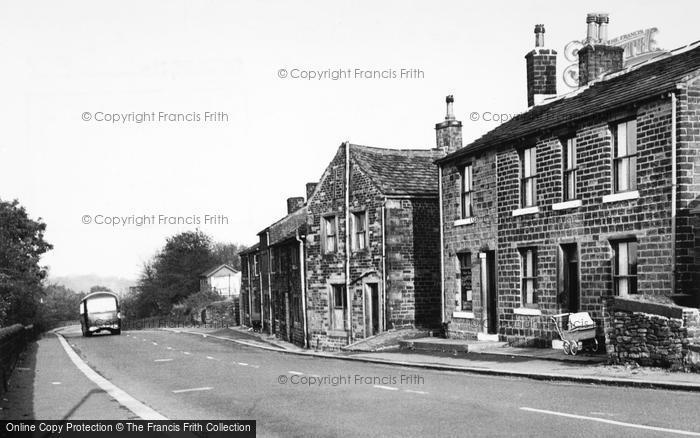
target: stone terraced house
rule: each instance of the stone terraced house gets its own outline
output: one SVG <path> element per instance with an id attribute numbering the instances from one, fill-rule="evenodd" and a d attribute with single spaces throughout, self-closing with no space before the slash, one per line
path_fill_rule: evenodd
<path id="1" fill-rule="evenodd" d="M 448 118 L 436 128 L 449 153 L 438 160 L 441 198 L 443 320 L 449 337 L 506 341 L 514 345 L 549 346 L 557 336 L 549 316 L 562 312 L 588 311 L 601 328 L 606 296 L 667 295 L 680 304 L 698 306 L 700 293 L 700 46 L 696 43 L 637 65 L 623 66 L 623 48 L 607 45 L 607 16 L 589 18 L 588 42 L 579 52 L 579 88 L 572 93 L 556 96 L 556 51 L 544 48 L 544 25 L 536 26 L 536 47 L 526 55 L 529 110 L 464 146 L 448 98 Z"/>

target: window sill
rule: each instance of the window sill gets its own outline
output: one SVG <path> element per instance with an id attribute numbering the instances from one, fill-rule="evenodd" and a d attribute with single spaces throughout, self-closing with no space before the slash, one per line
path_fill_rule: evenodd
<path id="1" fill-rule="evenodd" d="M 608 203 L 628 200 L 639 199 L 639 192 L 636 190 L 630 191 L 612 194 L 603 196 L 602 201 L 604 203 Z"/>
<path id="2" fill-rule="evenodd" d="M 513 217 L 526 215 L 533 214 L 540 212 L 540 210 L 538 206 L 531 206 L 533 207 L 529 207 L 517 209 L 512 211 L 512 215 Z"/>
<path id="3" fill-rule="evenodd" d="M 453 224 L 454 226 L 458 226 L 469 225 L 475 223 L 476 220 L 473 216 L 471 217 L 455 220 Z"/>
<path id="4" fill-rule="evenodd" d="M 473 312 L 465 311 L 454 311 L 452 315 L 453 318 L 475 319 L 475 316 Z"/>
<path id="5" fill-rule="evenodd" d="M 577 208 L 582 206 L 582 201 L 578 199 L 574 200 L 572 200 L 559 203 L 552 204 L 552 210 L 556 211 L 560 210 L 564 210 L 568 209 Z"/>
<path id="6" fill-rule="evenodd" d="M 520 307 L 514 309 L 513 313 L 517 315 L 535 316 L 539 316 L 543 314 L 542 313 L 540 309 L 532 308 Z"/>

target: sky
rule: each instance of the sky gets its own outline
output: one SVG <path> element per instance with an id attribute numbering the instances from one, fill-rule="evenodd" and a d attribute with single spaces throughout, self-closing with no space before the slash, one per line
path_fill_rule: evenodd
<path id="1" fill-rule="evenodd" d="M 454 94 L 456 118 L 463 121 L 465 143 L 499 125 L 493 114 L 514 115 L 527 109 L 524 55 L 534 47 L 534 24 L 545 23 L 545 46 L 559 51 L 558 76 L 570 63 L 563 55 L 568 42 L 584 38 L 586 12 L 610 13 L 609 37 L 656 26 L 657 47 L 670 50 L 700 39 L 694 31 L 700 6 L 696 0 L 661 3 L 657 1 L 520 2 L 408 1 L 171 1 L 52 1 L 14 2 L 0 1 L 0 200 L 18 199 L 32 218 L 41 218 L 47 225 L 46 239 L 55 247 L 41 259 L 53 276 L 91 274 L 136 279 L 144 263 L 175 233 L 198 228 L 220 242 L 255 244 L 257 232 L 286 214 L 285 198 L 305 195 L 305 182 L 317 181 L 342 141 L 381 147 L 434 148 L 434 125 L 445 116 L 445 95 Z M 559 92 L 570 91 L 560 80 Z"/>

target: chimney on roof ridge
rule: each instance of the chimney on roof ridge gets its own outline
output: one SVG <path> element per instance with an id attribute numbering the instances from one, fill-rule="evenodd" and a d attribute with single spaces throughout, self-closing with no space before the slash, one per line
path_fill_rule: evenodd
<path id="1" fill-rule="evenodd" d="M 455 119 L 453 104 L 454 100 L 453 94 L 446 97 L 446 112 L 445 121 L 435 124 L 436 136 L 436 147 L 446 153 L 451 153 L 462 147 L 462 122 Z"/>
<path id="2" fill-rule="evenodd" d="M 623 62 L 624 48 L 608 44 L 608 30 L 609 16 L 606 12 L 597 14 L 589 13 L 586 20 L 587 26 L 587 32 L 586 45 L 578 51 L 579 63 L 579 86 L 583 86 L 591 82 L 601 78 L 604 74 L 617 71 L 623 68 Z"/>
<path id="3" fill-rule="evenodd" d="M 290 214 L 298 210 L 304 206 L 305 201 L 304 197 L 289 197 L 291 198 L 287 198 L 287 214 Z"/>
<path id="4" fill-rule="evenodd" d="M 556 83 L 557 82 L 556 69 L 557 52 L 552 49 L 546 49 L 544 40 L 545 28 L 543 24 L 537 24 L 534 29 L 535 37 L 535 48 L 526 54 L 527 94 L 528 106 L 532 106 L 540 103 L 547 97 L 556 96 L 557 92 Z"/>

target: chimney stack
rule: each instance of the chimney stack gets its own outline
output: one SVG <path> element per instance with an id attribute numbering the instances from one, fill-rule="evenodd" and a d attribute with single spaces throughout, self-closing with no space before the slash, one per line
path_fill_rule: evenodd
<path id="1" fill-rule="evenodd" d="M 547 97 L 556 96 L 557 92 L 556 84 L 557 80 L 556 73 L 556 68 L 557 52 L 552 49 L 546 49 L 544 40 L 545 28 L 543 24 L 537 24 L 534 31 L 535 35 L 535 48 L 526 54 L 527 92 L 528 106 L 532 106 L 540 103 Z"/>
<path id="2" fill-rule="evenodd" d="M 292 197 L 287 199 L 287 214 L 290 214 L 296 211 L 304 206 L 305 201 L 304 197 Z"/>
<path id="3" fill-rule="evenodd" d="M 442 150 L 447 153 L 451 153 L 462 147 L 462 122 L 455 119 L 453 106 L 454 98 L 451 94 L 446 97 L 446 115 L 444 121 L 435 125 L 436 135 L 436 140 L 437 148 Z"/>
<path id="4" fill-rule="evenodd" d="M 314 182 L 308 182 L 310 183 L 306 183 L 306 200 L 308 201 L 313 194 L 316 188 L 318 183 Z"/>
<path id="5" fill-rule="evenodd" d="M 586 21 L 588 31 L 586 40 L 587 44 L 578 51 L 579 63 L 579 86 L 583 86 L 602 77 L 605 73 L 609 73 L 617 71 L 623 68 L 623 62 L 624 48 L 608 44 L 608 28 L 609 18 L 608 14 L 592 14 L 588 13 Z"/>

